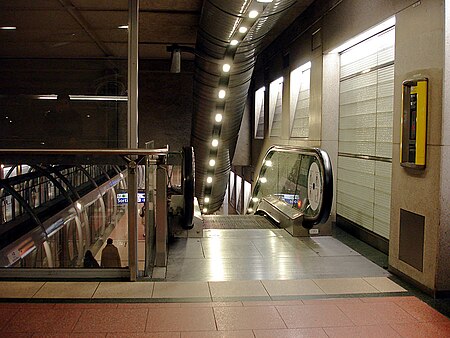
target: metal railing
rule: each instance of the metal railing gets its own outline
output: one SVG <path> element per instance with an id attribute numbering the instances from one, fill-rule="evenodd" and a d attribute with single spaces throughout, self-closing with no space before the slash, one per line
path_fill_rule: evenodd
<path id="1" fill-rule="evenodd" d="M 34 278 L 126 278 L 135 281 L 138 275 L 137 235 L 138 231 L 138 168 L 147 176 L 151 172 L 141 168 L 165 168 L 168 151 L 168 147 L 157 149 L 116 149 L 112 150 L 96 149 L 0 149 L 0 163 L 7 168 L 25 164 L 29 172 L 11 177 L 0 176 L 0 200 L 14 201 L 20 211 L 15 218 L 10 217 L 0 224 L 0 262 L 3 267 L 17 267 L 0 269 L 0 277 L 7 278 L 23 277 Z M 122 210 L 121 216 L 128 214 L 126 219 L 128 236 L 127 245 L 128 256 L 127 267 L 120 269 L 73 269 L 81 266 L 84 251 L 99 249 L 113 228 L 115 218 L 118 214 L 118 210 Z M 162 205 L 154 210 L 156 220 L 167 218 L 166 201 L 158 203 L 158 199 L 164 198 L 164 194 L 156 191 L 156 205 Z M 117 187 L 128 192 L 128 207 L 119 206 L 117 202 Z M 146 185 L 145 199 L 153 201 L 153 194 L 158 185 L 157 181 L 153 186 Z M 146 251 L 153 252 L 157 239 L 146 236 Z M 43 194 L 47 198 L 36 203 L 32 193 L 33 188 L 39 196 Z M 143 273 L 148 275 L 154 263 L 145 263 L 146 268 Z M 30 261 L 39 263 L 34 265 L 37 269 L 30 270 Z M 167 229 L 167 222 L 161 225 Z"/>

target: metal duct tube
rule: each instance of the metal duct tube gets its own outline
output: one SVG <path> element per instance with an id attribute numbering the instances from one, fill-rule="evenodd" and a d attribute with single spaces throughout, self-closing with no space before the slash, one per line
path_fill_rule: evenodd
<path id="1" fill-rule="evenodd" d="M 197 53 L 204 57 L 196 57 L 194 75 L 194 108 L 191 139 L 191 144 L 194 148 L 196 156 L 196 194 L 201 205 L 206 208 L 208 213 L 218 210 L 222 205 L 231 167 L 231 163 L 235 150 L 239 131 L 258 50 L 264 37 L 281 17 L 286 10 L 295 4 L 296 0 L 275 0 L 271 3 L 263 5 L 255 1 L 243 0 L 205 0 L 202 11 L 198 36 L 196 46 Z M 230 48 L 230 42 L 236 34 L 241 22 L 248 20 L 248 11 L 258 6 L 259 15 L 236 49 Z M 225 77 L 222 71 L 222 64 L 230 59 L 231 67 L 230 74 Z M 211 144 L 212 136 L 220 138 L 217 149 L 212 149 Z M 226 95 L 222 102 L 218 97 L 218 90 L 225 87 Z M 222 113 L 223 119 L 220 123 L 214 121 L 214 117 L 217 112 Z M 207 166 L 212 155 L 215 159 L 215 167 Z M 209 203 L 204 202 L 205 190 L 209 198 Z M 208 176 L 212 178 L 212 183 L 205 182 Z"/>

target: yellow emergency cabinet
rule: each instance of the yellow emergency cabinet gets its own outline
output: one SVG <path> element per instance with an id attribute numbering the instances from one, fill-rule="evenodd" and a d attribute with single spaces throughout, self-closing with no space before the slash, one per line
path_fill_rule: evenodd
<path id="1" fill-rule="evenodd" d="M 402 166 L 417 169 L 424 169 L 426 162 L 427 113 L 428 101 L 428 78 L 420 78 L 403 81 L 402 103 L 401 137 L 400 148 L 400 162 Z"/>

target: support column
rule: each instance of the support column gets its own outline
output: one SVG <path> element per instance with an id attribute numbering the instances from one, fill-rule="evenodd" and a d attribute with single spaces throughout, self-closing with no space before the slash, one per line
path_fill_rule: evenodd
<path id="1" fill-rule="evenodd" d="M 449 91 L 450 89 L 450 0 L 445 0 L 445 8 L 444 51 L 444 63 L 443 86 L 442 125 L 441 129 L 442 135 L 442 139 L 440 165 L 440 207 L 439 238 L 437 263 L 438 265 L 436 277 L 436 288 L 439 294 L 446 295 L 450 294 L 450 230 L 450 202 L 450 171 L 447 169 L 450 168 L 450 95 Z"/>
<path id="2" fill-rule="evenodd" d="M 127 144 L 128 148 L 134 149 L 138 148 L 138 22 L 139 0 L 129 0 L 128 38 L 128 127 Z"/>
<path id="3" fill-rule="evenodd" d="M 138 149 L 138 24 L 139 0 L 129 0 L 128 39 L 128 120 L 127 148 L 131 149 Z M 136 281 L 138 272 L 137 251 L 137 187 L 136 164 L 133 160 L 128 167 L 128 242 L 129 258 L 130 280 Z"/>

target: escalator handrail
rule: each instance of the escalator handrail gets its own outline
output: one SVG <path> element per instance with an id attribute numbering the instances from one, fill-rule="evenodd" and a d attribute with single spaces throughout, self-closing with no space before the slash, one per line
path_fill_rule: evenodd
<path id="1" fill-rule="evenodd" d="M 312 228 L 314 225 L 326 222 L 331 212 L 333 197 L 333 178 L 331 161 L 327 152 L 320 148 L 312 147 L 285 146 L 273 145 L 266 152 L 263 162 L 264 163 L 268 155 L 273 152 L 286 152 L 314 155 L 318 158 L 321 167 L 323 183 L 322 188 L 322 202 L 319 213 L 312 217 L 304 214 L 303 226 L 308 229 Z M 258 175 L 258 182 L 263 168 L 262 166 Z"/>
<path id="2" fill-rule="evenodd" d="M 183 176 L 182 180 L 183 190 L 183 211 L 182 228 L 188 230 L 192 229 L 194 226 L 193 222 L 194 216 L 194 207 L 195 185 L 195 161 L 194 150 L 192 146 L 183 147 L 183 166 L 182 170 Z"/>

